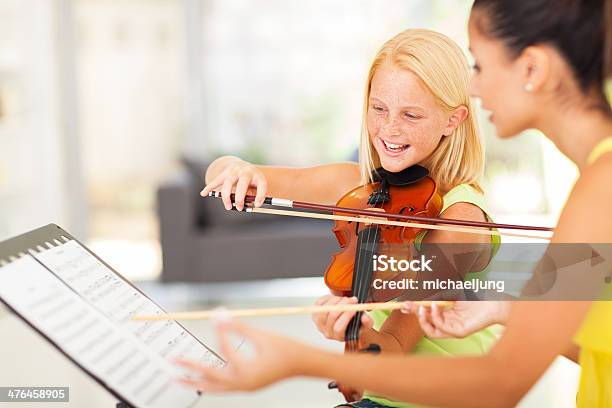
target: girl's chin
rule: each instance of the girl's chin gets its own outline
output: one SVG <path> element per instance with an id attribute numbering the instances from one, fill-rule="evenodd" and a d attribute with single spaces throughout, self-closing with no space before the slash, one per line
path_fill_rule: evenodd
<path id="1" fill-rule="evenodd" d="M 396 173 L 404 170 L 409 167 L 413 165 L 414 163 L 405 162 L 399 163 L 390 163 L 383 161 L 381 161 L 381 167 L 385 170 L 389 172 Z"/>

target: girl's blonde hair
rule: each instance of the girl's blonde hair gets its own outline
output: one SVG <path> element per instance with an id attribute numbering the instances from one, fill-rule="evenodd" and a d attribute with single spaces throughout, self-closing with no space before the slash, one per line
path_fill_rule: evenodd
<path id="1" fill-rule="evenodd" d="M 468 109 L 468 116 L 455 130 L 451 135 L 443 137 L 433 153 L 421 164 L 429 169 L 431 177 L 441 186 L 451 188 L 459 184 L 466 183 L 481 191 L 478 181 L 484 171 L 484 150 L 479 135 L 477 120 L 468 94 L 469 68 L 464 54 L 454 41 L 442 34 L 427 29 L 409 29 L 400 33 L 385 43 L 377 54 L 370 68 L 365 90 L 362 127 L 359 153 L 361 177 L 363 183 L 372 182 L 372 172 L 380 166 L 380 159 L 371 142 L 367 127 L 367 116 L 372 79 L 378 67 L 387 62 L 399 68 L 409 70 L 418 77 L 435 98 L 441 108 L 449 112 L 463 105 Z"/>

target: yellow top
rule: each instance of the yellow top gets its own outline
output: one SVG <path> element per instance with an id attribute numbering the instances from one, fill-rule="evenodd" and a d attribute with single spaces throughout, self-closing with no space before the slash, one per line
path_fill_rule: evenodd
<path id="1" fill-rule="evenodd" d="M 580 359 L 581 375 L 578 394 L 576 404 L 578 408 L 595 408 L 612 407 L 612 301 L 598 301 L 593 305 L 575 338 L 575 342 L 581 347 Z M 592 164 L 604 154 L 612 152 L 612 136 L 601 141 L 593 150 L 588 158 L 588 164 Z M 612 284 L 607 284 L 604 290 L 604 299 L 612 299 Z"/>

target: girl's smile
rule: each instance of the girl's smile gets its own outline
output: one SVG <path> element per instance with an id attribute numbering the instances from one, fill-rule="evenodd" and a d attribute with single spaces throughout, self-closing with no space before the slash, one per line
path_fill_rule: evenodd
<path id="1" fill-rule="evenodd" d="M 410 148 L 410 144 L 399 144 L 390 142 L 378 137 L 377 139 L 382 147 L 382 149 L 377 149 L 377 152 L 381 150 L 387 155 L 393 157 L 399 157 L 405 151 Z"/>

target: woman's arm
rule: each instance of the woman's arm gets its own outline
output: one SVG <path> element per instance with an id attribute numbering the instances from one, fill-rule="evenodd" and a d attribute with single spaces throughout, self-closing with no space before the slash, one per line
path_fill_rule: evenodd
<path id="1" fill-rule="evenodd" d="M 205 175 L 206 183 L 201 195 L 207 195 L 210 191 L 217 190 L 222 192 L 226 208 L 231 209 L 229 194 L 235 190 L 237 207 L 241 210 L 244 203 L 244 197 L 249 191 L 257 193 L 256 205 L 261 205 L 266 195 L 281 198 L 327 204 L 334 204 L 346 193 L 360 184 L 359 166 L 355 163 L 338 163 L 308 167 L 291 167 L 257 166 L 242 160 L 234 156 L 224 156 L 215 160 L 208 168 Z"/>
<path id="2" fill-rule="evenodd" d="M 378 356 L 350 355 L 345 356 L 324 352 L 301 352 L 302 361 L 294 367 L 296 375 L 337 378 L 340 382 L 371 390 L 376 393 L 412 403 L 451 407 L 500 406 L 514 406 L 543 373 L 554 359 L 566 349 L 589 307 L 589 302 L 526 302 L 515 304 L 506 332 L 500 341 L 488 355 L 481 357 L 454 358 Z"/>
<path id="3" fill-rule="evenodd" d="M 223 348 L 230 361 L 226 370 L 197 366 L 203 377 L 200 381 L 187 381 L 210 391 L 250 390 L 262 387 L 283 378 L 298 375 L 333 378 L 345 384 L 365 389 L 400 400 L 429 405 L 460 407 L 514 406 L 531 387 L 555 358 L 567 349 L 590 307 L 590 302 L 552 301 L 527 302 L 521 301 L 513 304 L 505 333 L 489 354 L 481 357 L 442 358 L 438 357 L 343 355 L 326 352 L 234 322 L 220 331 Z M 563 211 L 553 242 L 612 242 L 612 217 L 608 212 L 607 203 L 612 202 L 612 187 L 607 180 L 612 172 L 612 162 L 604 169 L 591 166 L 577 182 Z M 229 329 L 250 340 L 255 345 L 256 355 L 253 359 L 246 359 L 236 354 L 225 340 Z M 601 216 L 594 223 L 596 214 Z"/>

